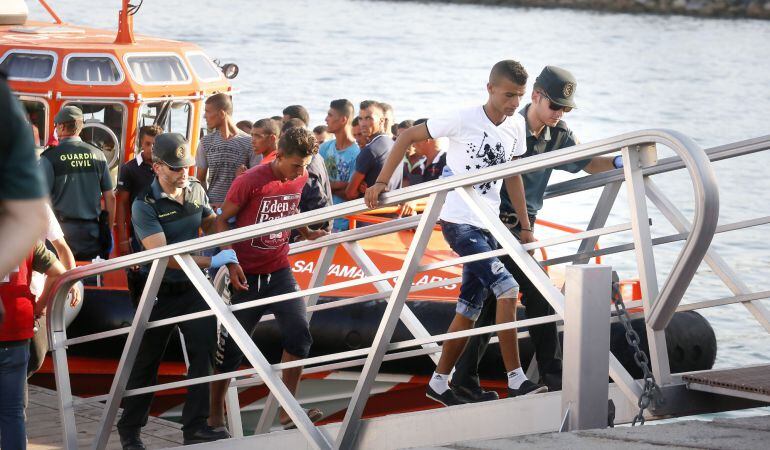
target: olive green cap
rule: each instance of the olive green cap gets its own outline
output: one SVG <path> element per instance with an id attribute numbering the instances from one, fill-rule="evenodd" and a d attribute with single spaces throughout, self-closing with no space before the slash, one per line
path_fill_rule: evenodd
<path id="1" fill-rule="evenodd" d="M 65 123 L 83 119 L 83 114 L 80 108 L 75 106 L 69 105 L 61 108 L 54 118 L 54 123 L 57 124 Z"/>
<path id="2" fill-rule="evenodd" d="M 542 89 L 550 100 L 558 105 L 574 108 L 576 108 L 574 97 L 577 83 L 575 78 L 568 70 L 553 66 L 546 66 L 535 81 L 534 89 Z"/>
<path id="3" fill-rule="evenodd" d="M 155 138 L 152 151 L 153 157 L 160 159 L 164 163 L 173 168 L 189 167 L 194 165 L 194 160 L 190 153 L 189 145 L 184 136 L 178 133 L 162 133 Z"/>

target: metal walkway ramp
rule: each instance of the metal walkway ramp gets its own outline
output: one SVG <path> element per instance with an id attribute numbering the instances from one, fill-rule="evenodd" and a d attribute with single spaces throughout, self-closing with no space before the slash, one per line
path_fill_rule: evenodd
<path id="1" fill-rule="evenodd" d="M 687 383 L 688 389 L 759 401 L 770 403 L 770 364 L 757 366 L 722 370 L 707 371 L 695 374 L 682 375 L 682 380 Z"/>

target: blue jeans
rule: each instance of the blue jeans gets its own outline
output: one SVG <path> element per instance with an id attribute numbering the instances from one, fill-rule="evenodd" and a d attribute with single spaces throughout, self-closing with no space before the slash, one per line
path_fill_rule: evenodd
<path id="1" fill-rule="evenodd" d="M 490 289 L 497 299 L 504 293 L 512 289 L 518 289 L 519 285 L 514 278 L 497 257 L 486 259 L 463 264 L 462 282 L 456 312 L 474 321 L 478 318 Z M 467 256 L 499 249 L 499 244 L 488 231 L 468 224 L 459 224 L 441 221 L 442 232 L 446 241 L 455 253 L 461 256 Z"/>
<path id="2" fill-rule="evenodd" d="M 26 439 L 24 405 L 27 368 L 29 356 L 29 340 L 19 344 L 5 347 L 0 341 L 0 448 L 11 450 L 26 449 Z"/>

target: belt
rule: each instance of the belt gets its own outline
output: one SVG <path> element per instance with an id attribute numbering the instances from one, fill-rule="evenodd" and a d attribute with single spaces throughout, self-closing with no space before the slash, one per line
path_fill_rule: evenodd
<path id="1" fill-rule="evenodd" d="M 22 346 L 29 345 L 30 340 L 28 339 L 21 339 L 23 340 L 4 341 L 0 341 L 0 348 L 7 348 L 18 347 Z"/>
<path id="2" fill-rule="evenodd" d="M 58 220 L 61 223 L 65 222 L 76 223 L 98 223 L 98 218 L 91 219 L 71 218 L 63 218 L 59 217 Z"/>

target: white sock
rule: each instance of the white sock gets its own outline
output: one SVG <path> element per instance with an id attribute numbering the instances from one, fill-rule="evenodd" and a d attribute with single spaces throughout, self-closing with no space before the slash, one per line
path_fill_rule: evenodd
<path id="1" fill-rule="evenodd" d="M 527 378 L 522 368 L 521 367 L 507 373 L 508 381 L 508 387 L 512 389 L 519 389 L 522 383 L 527 380 Z"/>
<path id="2" fill-rule="evenodd" d="M 429 385 L 435 392 L 439 394 L 443 394 L 449 388 L 448 384 L 450 375 L 441 374 L 434 372 L 430 380 Z"/>

